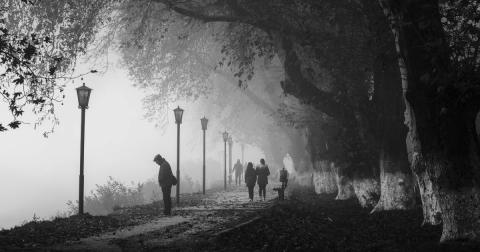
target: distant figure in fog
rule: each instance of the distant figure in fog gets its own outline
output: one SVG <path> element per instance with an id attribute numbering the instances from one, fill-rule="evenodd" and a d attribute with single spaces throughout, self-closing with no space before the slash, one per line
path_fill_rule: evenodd
<path id="1" fill-rule="evenodd" d="M 245 179 L 245 184 L 247 185 L 250 201 L 253 201 L 254 193 L 254 189 L 257 178 L 256 171 L 254 170 L 252 162 L 249 162 L 247 165 L 244 177 Z"/>
<path id="2" fill-rule="evenodd" d="M 283 190 L 287 187 L 288 181 L 288 176 L 289 176 L 288 172 L 285 168 L 284 166 L 281 171 L 280 169 L 280 181 L 282 184 L 282 190 Z"/>
<path id="3" fill-rule="evenodd" d="M 281 171 L 280 169 L 280 179 L 279 179 L 281 183 L 281 188 L 276 188 L 273 190 L 277 190 L 279 195 L 279 200 L 284 200 L 285 190 L 287 186 L 288 182 L 288 175 L 289 175 L 287 170 L 286 170 L 284 166 Z"/>
<path id="4" fill-rule="evenodd" d="M 166 215 L 170 215 L 171 213 L 171 190 L 172 186 L 177 184 L 177 180 L 173 174 L 171 168 L 169 164 L 161 155 L 157 154 L 154 158 L 153 162 L 157 163 L 160 167 L 158 177 L 158 181 L 161 188 L 162 189 L 164 205 L 164 214 Z"/>
<path id="5" fill-rule="evenodd" d="M 243 166 L 240 161 L 240 159 L 238 159 L 236 164 L 234 165 L 233 169 L 235 173 L 235 182 L 237 186 L 240 185 L 241 185 L 241 179 L 243 172 Z"/>
<path id="6" fill-rule="evenodd" d="M 270 174 L 269 168 L 268 167 L 265 163 L 265 161 L 262 157 L 262 159 L 260 159 L 260 166 L 256 167 L 257 182 L 259 186 L 259 192 L 260 200 L 262 200 L 262 195 L 264 201 L 266 198 L 266 186 L 268 183 L 268 177 Z"/>

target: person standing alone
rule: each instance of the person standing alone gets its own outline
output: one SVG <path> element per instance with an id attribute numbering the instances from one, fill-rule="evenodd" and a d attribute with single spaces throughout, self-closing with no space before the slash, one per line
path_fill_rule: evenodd
<path id="1" fill-rule="evenodd" d="M 238 159 L 236 165 L 235 163 L 233 170 L 234 168 L 235 176 L 235 182 L 237 186 L 240 185 L 241 185 L 241 179 L 243 172 L 243 166 L 240 162 L 240 159 Z"/>
<path id="2" fill-rule="evenodd" d="M 245 184 L 247 185 L 250 201 L 253 201 L 254 193 L 254 189 L 257 178 L 256 171 L 254 170 L 252 162 L 248 162 L 244 177 L 245 179 Z"/>
<path id="3" fill-rule="evenodd" d="M 266 198 L 266 186 L 268 183 L 268 177 L 270 174 L 269 168 L 268 167 L 265 163 L 265 161 L 262 157 L 262 159 L 260 159 L 260 166 L 256 167 L 257 182 L 259 186 L 259 192 L 260 200 L 262 200 L 262 195 L 264 201 Z"/>
<path id="4" fill-rule="evenodd" d="M 162 189 L 164 206 L 164 214 L 166 215 L 170 215 L 171 213 L 171 190 L 172 186 L 177 184 L 177 180 L 173 174 L 171 168 L 169 164 L 161 155 L 157 154 L 154 158 L 154 162 L 158 164 L 160 167 L 158 177 L 158 181 L 161 188 Z"/>
<path id="5" fill-rule="evenodd" d="M 288 175 L 288 171 L 287 171 L 284 166 L 281 171 L 280 169 L 280 181 L 282 184 L 282 190 L 283 190 L 287 187 L 289 174 Z"/>

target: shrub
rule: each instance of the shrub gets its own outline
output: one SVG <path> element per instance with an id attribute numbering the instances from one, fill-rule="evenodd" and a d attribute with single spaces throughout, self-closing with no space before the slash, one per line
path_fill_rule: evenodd
<path id="1" fill-rule="evenodd" d="M 84 207 L 85 211 L 93 215 L 105 215 L 110 213 L 115 210 L 125 207 L 137 205 L 145 203 L 143 193 L 143 184 L 139 183 L 135 185 L 132 181 L 132 186 L 127 186 L 111 177 L 109 177 L 106 185 L 96 185 L 96 189 L 92 191 L 90 196 L 85 196 Z M 78 212 L 78 201 L 76 205 L 70 200 L 67 204 L 70 214 L 74 214 Z"/>

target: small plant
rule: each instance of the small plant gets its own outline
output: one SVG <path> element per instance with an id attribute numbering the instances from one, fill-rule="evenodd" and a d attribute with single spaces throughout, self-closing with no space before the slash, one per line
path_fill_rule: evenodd
<path id="1" fill-rule="evenodd" d="M 36 222 L 35 223 L 41 220 L 40 219 L 38 216 L 36 216 L 35 212 L 32 218 L 32 222 Z"/>

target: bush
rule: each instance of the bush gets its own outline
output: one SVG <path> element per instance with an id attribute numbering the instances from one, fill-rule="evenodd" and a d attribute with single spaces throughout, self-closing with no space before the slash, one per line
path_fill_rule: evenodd
<path id="1" fill-rule="evenodd" d="M 143 194 L 143 184 L 139 183 L 136 186 L 132 181 L 132 186 L 127 186 L 111 177 L 109 177 L 106 185 L 97 185 L 95 191 L 91 191 L 91 196 L 85 196 L 84 207 L 85 211 L 93 215 L 106 215 L 121 208 L 135 205 L 144 204 L 145 202 Z M 70 213 L 73 214 L 78 212 L 78 201 L 76 205 L 70 200 L 67 204 Z"/>
<path id="2" fill-rule="evenodd" d="M 162 200 L 162 192 L 159 186 L 156 178 L 152 178 L 142 183 L 134 184 L 133 181 L 129 187 L 109 176 L 106 185 L 96 185 L 96 189 L 91 191 L 89 196 L 85 196 L 84 207 L 85 211 L 93 215 L 106 215 L 122 208 L 154 202 Z M 201 186 L 199 182 L 194 180 L 188 175 L 183 175 L 181 182 L 181 193 L 193 193 L 201 191 Z M 68 209 L 66 213 L 62 213 L 62 215 L 67 216 L 73 215 L 78 213 L 78 202 L 68 201 L 67 206 Z"/>

